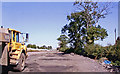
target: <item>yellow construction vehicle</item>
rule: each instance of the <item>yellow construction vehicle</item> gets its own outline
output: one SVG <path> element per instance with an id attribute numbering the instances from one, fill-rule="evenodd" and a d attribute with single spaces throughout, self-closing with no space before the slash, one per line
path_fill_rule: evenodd
<path id="1" fill-rule="evenodd" d="M 2 27 L 0 29 L 0 52 L 1 50 L 0 57 L 0 65 L 5 66 L 12 66 L 12 68 L 16 70 L 21 71 L 24 69 L 25 65 L 25 60 L 27 57 L 27 47 L 25 46 L 25 42 L 29 41 L 28 40 L 28 33 L 22 33 L 16 30 L 8 28 L 9 29 L 6 29 Z"/>

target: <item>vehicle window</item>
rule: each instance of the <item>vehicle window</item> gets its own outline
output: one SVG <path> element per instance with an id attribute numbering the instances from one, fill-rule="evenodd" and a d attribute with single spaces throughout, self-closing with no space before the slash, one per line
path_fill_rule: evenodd
<path id="1" fill-rule="evenodd" d="M 13 31 L 13 41 L 15 41 L 15 31 Z"/>
<path id="2" fill-rule="evenodd" d="M 19 33 L 17 31 L 16 36 L 16 42 L 19 42 Z"/>

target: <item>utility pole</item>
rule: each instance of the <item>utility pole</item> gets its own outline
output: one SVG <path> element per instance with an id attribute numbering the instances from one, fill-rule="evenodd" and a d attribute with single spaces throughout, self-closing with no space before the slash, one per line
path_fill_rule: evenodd
<path id="1" fill-rule="evenodd" d="M 116 44 L 118 44 L 120 40 L 120 21 L 118 21 L 118 35 L 117 39 Z M 120 0 L 118 3 L 118 13 L 120 13 Z M 118 20 L 120 20 L 120 14 L 118 14 Z"/>
<path id="2" fill-rule="evenodd" d="M 116 43 L 116 27 L 115 29 L 115 45 Z"/>

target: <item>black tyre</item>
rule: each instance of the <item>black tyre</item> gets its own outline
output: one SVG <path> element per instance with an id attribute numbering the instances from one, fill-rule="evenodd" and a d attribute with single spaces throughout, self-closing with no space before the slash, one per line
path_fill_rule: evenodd
<path id="1" fill-rule="evenodd" d="M 15 67 L 12 68 L 15 70 L 20 71 L 20 72 L 24 70 L 25 66 L 25 56 L 23 52 L 20 57 L 18 65 Z"/>

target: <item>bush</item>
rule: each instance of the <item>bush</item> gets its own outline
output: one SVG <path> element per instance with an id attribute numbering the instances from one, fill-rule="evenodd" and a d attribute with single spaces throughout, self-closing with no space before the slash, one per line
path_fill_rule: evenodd
<path id="1" fill-rule="evenodd" d="M 103 47 L 97 44 L 87 44 L 84 48 L 84 50 L 86 54 L 88 57 L 98 59 L 102 57 L 104 53 L 102 52 L 104 51 Z"/>
<path id="2" fill-rule="evenodd" d="M 63 48 L 60 48 L 59 51 L 64 52 L 68 49 Z"/>
<path id="3" fill-rule="evenodd" d="M 62 47 L 58 49 L 59 51 L 64 52 L 70 48 L 67 47 Z"/>
<path id="4" fill-rule="evenodd" d="M 83 55 L 85 51 L 83 50 L 85 49 L 80 48 L 78 49 L 77 49 L 73 52 L 80 55 Z"/>
<path id="5" fill-rule="evenodd" d="M 68 53 L 75 53 L 81 55 L 85 55 L 85 53 L 84 49 L 80 48 L 75 50 L 72 48 L 68 48 L 63 52 Z"/>
<path id="6" fill-rule="evenodd" d="M 65 53 L 74 53 L 85 56 L 89 57 L 93 59 L 93 58 L 98 59 L 102 58 L 103 57 L 109 58 L 107 59 L 110 60 L 112 64 L 116 66 L 120 66 L 120 42 L 118 43 L 115 44 L 117 45 L 109 45 L 105 47 L 102 46 L 97 44 L 89 44 L 88 46 L 88 44 L 83 47 L 85 48 L 74 49 L 71 47 L 72 48 L 61 49 L 59 50 Z"/>
<path id="7" fill-rule="evenodd" d="M 73 48 L 69 48 L 65 50 L 64 53 L 73 53 L 74 51 L 74 49 Z"/>
<path id="8" fill-rule="evenodd" d="M 115 61 L 116 65 L 119 66 L 120 66 L 120 61 L 116 60 L 118 61 Z"/>
<path id="9" fill-rule="evenodd" d="M 109 45 L 105 47 L 104 46 L 104 51 L 105 55 L 103 56 L 107 57 L 111 62 L 112 60 L 112 64 L 116 66 L 120 66 L 120 46 L 119 41 L 117 41 L 119 42 L 114 45 Z"/>

